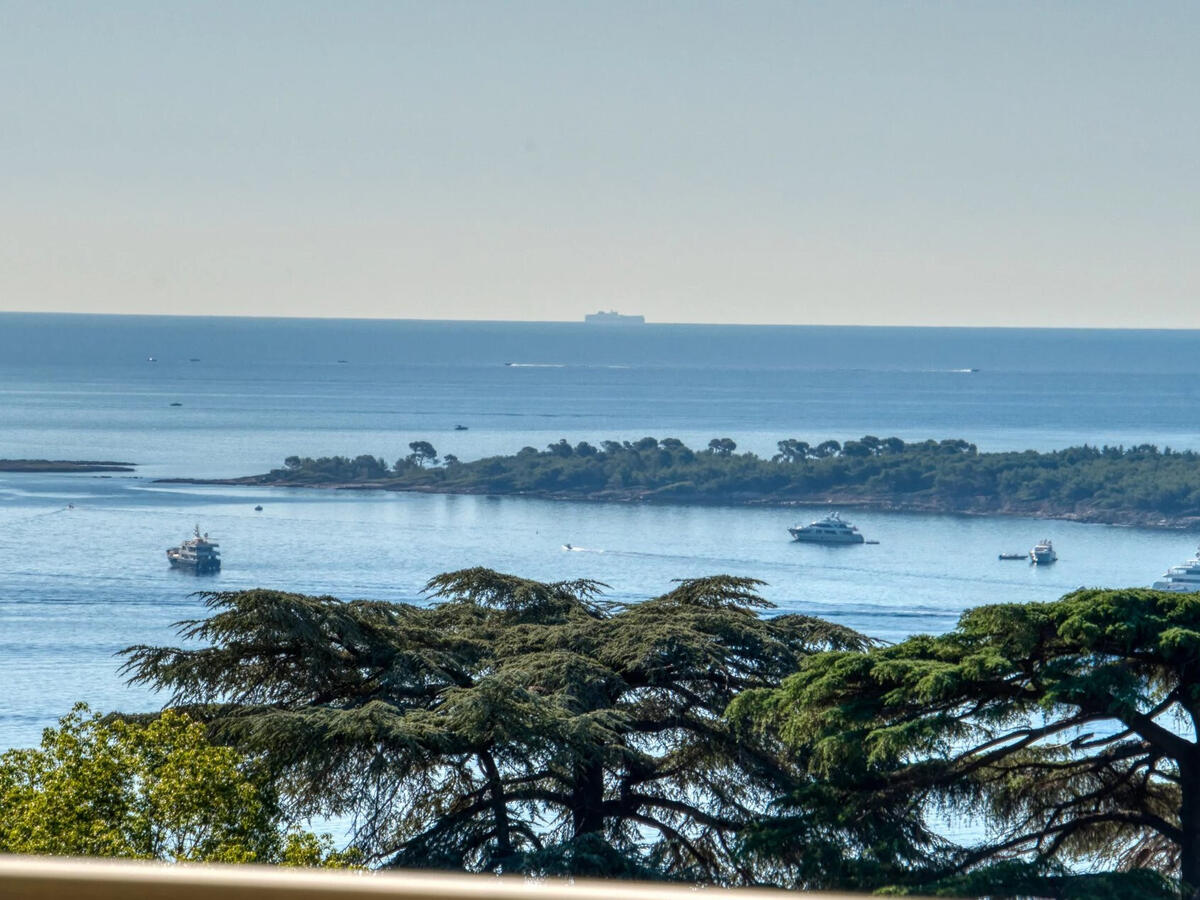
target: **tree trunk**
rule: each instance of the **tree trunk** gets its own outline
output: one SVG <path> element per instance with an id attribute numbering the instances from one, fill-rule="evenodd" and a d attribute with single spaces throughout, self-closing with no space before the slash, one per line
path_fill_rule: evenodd
<path id="1" fill-rule="evenodd" d="M 1192 900 L 1200 900 L 1200 773 L 1187 771 L 1185 767 L 1181 773 L 1181 791 L 1180 824 L 1182 833 L 1181 846 L 1181 875 L 1184 886 L 1184 896 Z"/>
<path id="2" fill-rule="evenodd" d="M 572 817 L 573 837 L 578 838 L 587 834 L 599 832 L 603 824 L 602 808 L 604 792 L 604 775 L 602 763 L 598 761 L 581 761 L 575 765 L 574 787 L 572 793 Z"/>
<path id="3" fill-rule="evenodd" d="M 507 802 L 499 772 L 490 753 L 485 751 L 480 756 L 488 782 L 494 820 L 496 837 L 496 847 L 493 861 L 502 866 L 513 853 L 509 819 L 507 811 Z"/>

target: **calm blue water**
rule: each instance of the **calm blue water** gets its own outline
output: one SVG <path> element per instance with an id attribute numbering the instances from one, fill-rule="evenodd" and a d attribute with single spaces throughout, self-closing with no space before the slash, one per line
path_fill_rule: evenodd
<path id="1" fill-rule="evenodd" d="M 122 685 L 115 652 L 131 643 L 172 641 L 172 622 L 199 614 L 194 589 L 268 586 L 354 598 L 417 600 L 427 578 L 444 570 L 482 564 L 542 579 L 593 577 L 610 584 L 612 599 L 633 600 L 669 589 L 671 579 L 718 572 L 752 575 L 768 582 L 763 593 L 782 608 L 826 616 L 886 639 L 949 628 L 962 609 L 988 601 L 1052 599 L 1079 585 L 1145 585 L 1193 551 L 1192 535 L 1022 520 L 853 513 L 852 519 L 878 546 L 827 548 L 791 544 L 784 528 L 819 512 L 559 503 L 514 499 L 177 487 L 152 484 L 153 477 L 237 475 L 266 470 L 291 453 L 402 456 L 415 438 L 466 458 L 552 442 L 674 436 L 701 447 L 713 436 L 732 436 L 742 448 L 769 455 L 780 438 L 822 439 L 895 434 L 908 439 L 963 437 L 986 449 L 1051 448 L 1080 443 L 1155 443 L 1200 450 L 1200 332 L 1155 332 L 655 326 L 629 330 L 553 324 L 185 319 L 2 314 L 0 318 L 0 457 L 113 458 L 139 463 L 135 476 L 0 475 L 0 747 L 29 744 L 77 699 L 103 709 L 152 709 L 156 698 Z M 199 581 L 170 571 L 162 552 L 198 523 L 222 542 L 226 566 L 219 576 Z M 1054 538 L 1062 560 L 1048 570 L 996 559 L 999 550 L 1025 550 L 1044 534 Z"/>

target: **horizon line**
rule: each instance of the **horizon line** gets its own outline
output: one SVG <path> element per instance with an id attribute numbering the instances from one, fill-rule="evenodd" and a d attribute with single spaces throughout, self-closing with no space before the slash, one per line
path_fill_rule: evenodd
<path id="1" fill-rule="evenodd" d="M 154 319 L 257 320 L 261 321 L 332 322 L 388 322 L 535 325 L 586 325 L 585 319 L 486 319 L 400 316 L 271 315 L 227 313 L 213 314 L 105 312 L 90 312 L 55 310 L 0 310 L 0 316 L 58 316 Z M 1185 327 L 1098 325 L 1031 325 L 951 324 L 825 323 L 656 321 L 647 320 L 641 323 L 613 328 L 598 326 L 604 333 L 636 331 L 643 327 L 762 328 L 897 329 L 1020 331 L 1122 331 L 1145 332 L 1197 332 L 1200 327 Z"/>

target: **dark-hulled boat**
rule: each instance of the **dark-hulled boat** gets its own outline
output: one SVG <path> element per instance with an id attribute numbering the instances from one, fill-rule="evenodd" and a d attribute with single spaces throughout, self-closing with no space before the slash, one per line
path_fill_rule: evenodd
<path id="1" fill-rule="evenodd" d="M 206 574 L 218 572 L 222 566 L 217 542 L 209 540 L 207 533 L 202 534 L 197 524 L 193 537 L 183 542 L 181 546 L 167 549 L 166 553 L 171 566 L 198 574 Z"/>

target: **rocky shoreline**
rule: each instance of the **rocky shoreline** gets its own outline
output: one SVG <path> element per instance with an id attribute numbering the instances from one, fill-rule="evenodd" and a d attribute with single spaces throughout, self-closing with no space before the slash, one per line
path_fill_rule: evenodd
<path id="1" fill-rule="evenodd" d="M 20 459 L 22 460 L 0 459 L 0 472 L 51 473 L 127 472 L 134 472 L 136 463 L 116 461 L 41 460 Z"/>
<path id="2" fill-rule="evenodd" d="M 626 503 L 656 503 L 678 505 L 779 508 L 835 506 L 843 509 L 979 517 L 1003 516 L 1170 530 L 1200 530 L 1200 517 L 1169 517 L 1150 512 L 1088 508 L 1057 510 L 1041 506 L 992 505 L 982 502 L 977 505 L 956 505 L 925 498 L 900 499 L 893 496 L 863 496 L 829 492 L 798 498 L 738 493 L 710 496 L 672 491 L 637 489 L 590 492 L 568 491 L 502 491 L 432 484 L 414 485 L 389 480 L 344 482 L 314 482 L 299 480 L 272 480 L 260 475 L 223 479 L 203 479 L 181 478 L 159 479 L 155 483 L 293 488 L 357 491 L 383 490 L 412 493 L 522 497 L 558 501 Z"/>

